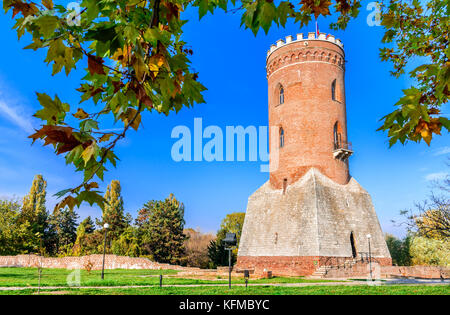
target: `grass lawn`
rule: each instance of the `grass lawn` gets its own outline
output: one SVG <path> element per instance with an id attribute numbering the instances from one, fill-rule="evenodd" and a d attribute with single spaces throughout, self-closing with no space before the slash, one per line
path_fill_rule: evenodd
<path id="1" fill-rule="evenodd" d="M 246 289 L 245 287 L 235 287 L 230 290 L 226 287 L 171 287 L 161 288 L 157 287 L 151 288 L 145 288 L 81 289 L 45 290 L 41 290 L 41 294 L 58 294 L 81 295 L 248 295 L 246 294 L 255 295 L 443 295 L 450 295 L 450 286 L 444 286 L 365 286 L 317 286 L 295 287 L 276 287 L 272 286 L 250 287 Z M 0 291 L 0 295 L 6 294 L 23 295 L 37 294 L 37 289 L 27 289 L 18 291 Z"/>
<path id="2" fill-rule="evenodd" d="M 227 278 L 211 280 L 193 279 L 188 279 L 176 277 L 178 271 L 172 270 L 130 270 L 117 269 L 113 270 L 105 270 L 105 279 L 101 281 L 101 271 L 91 271 L 90 273 L 84 270 L 80 270 L 80 286 L 125 286 L 148 285 L 159 285 L 159 275 L 164 274 L 163 283 L 168 285 L 173 284 L 224 284 L 229 282 Z M 34 287 L 38 285 L 38 272 L 36 268 L 0 268 L 0 287 Z M 63 269 L 43 269 L 41 276 L 41 286 L 67 286 L 67 277 L 74 271 Z M 321 280 L 305 279 L 301 277 L 277 277 L 270 279 L 260 279 L 250 280 L 250 283 L 298 283 L 327 282 L 331 280 Z M 244 283 L 243 277 L 238 279 L 232 279 L 233 283 Z"/>

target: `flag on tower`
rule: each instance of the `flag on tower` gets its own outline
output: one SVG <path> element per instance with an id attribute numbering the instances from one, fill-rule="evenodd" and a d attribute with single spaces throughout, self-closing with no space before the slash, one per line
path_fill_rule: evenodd
<path id="1" fill-rule="evenodd" d="M 316 28 L 316 37 L 319 37 L 319 33 L 320 35 L 319 30 L 318 23 L 317 20 L 315 24 Z"/>

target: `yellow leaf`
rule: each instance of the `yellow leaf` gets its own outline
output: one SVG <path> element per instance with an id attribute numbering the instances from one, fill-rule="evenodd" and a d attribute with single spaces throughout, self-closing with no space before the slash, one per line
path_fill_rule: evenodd
<path id="1" fill-rule="evenodd" d="M 99 186 L 97 182 L 92 182 L 88 184 L 85 184 L 84 186 L 86 190 L 89 190 L 93 188 L 99 188 Z"/>
<path id="2" fill-rule="evenodd" d="M 112 134 L 104 134 L 99 140 L 99 142 L 105 142 L 109 141 L 109 139 L 114 135 Z"/>
<path id="3" fill-rule="evenodd" d="M 94 142 L 90 145 L 83 151 L 82 155 L 83 161 L 84 159 L 85 164 L 87 164 L 94 154 L 97 146 L 95 142 Z"/>
<path id="4" fill-rule="evenodd" d="M 132 128 L 137 131 L 141 121 L 141 116 L 139 113 L 136 118 L 131 125 Z"/>
<path id="5" fill-rule="evenodd" d="M 159 71 L 159 66 L 155 64 L 149 64 L 149 68 L 153 75 L 154 76 L 156 77 L 158 75 Z"/>
<path id="6" fill-rule="evenodd" d="M 137 113 L 137 110 L 133 108 L 129 108 L 126 112 L 121 114 L 120 117 L 120 118 L 124 123 L 126 125 L 130 124 L 131 127 L 135 130 L 137 130 L 141 122 L 141 115 Z M 132 121 L 135 116 L 137 116 L 136 117 L 133 122 L 130 121 Z"/>
<path id="7" fill-rule="evenodd" d="M 134 58 L 133 67 L 137 76 L 138 80 L 142 80 L 144 77 L 144 76 L 148 71 L 144 62 L 141 56 L 136 56 L 136 58 Z"/>
<path id="8" fill-rule="evenodd" d="M 59 203 L 55 205 L 54 212 L 55 212 L 66 207 L 67 205 L 72 211 L 77 202 L 77 201 L 74 197 L 70 196 L 67 196 Z"/>
<path id="9" fill-rule="evenodd" d="M 88 117 L 89 116 L 83 109 L 79 108 L 78 108 L 77 112 L 74 114 L 72 115 L 76 118 L 80 119 L 84 119 Z"/>

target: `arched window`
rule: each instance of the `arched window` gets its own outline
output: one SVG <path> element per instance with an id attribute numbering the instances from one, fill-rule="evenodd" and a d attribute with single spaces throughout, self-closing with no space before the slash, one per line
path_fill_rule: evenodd
<path id="1" fill-rule="evenodd" d="M 332 83 L 331 88 L 331 92 L 332 100 L 336 100 L 336 81 L 335 79 Z"/>
<path id="2" fill-rule="evenodd" d="M 337 121 L 334 126 L 333 134 L 334 142 L 334 149 L 337 150 L 337 149 L 341 148 L 341 134 L 339 129 L 339 124 Z"/>
<path id="3" fill-rule="evenodd" d="M 282 128 L 280 128 L 280 148 L 284 147 L 284 129 Z"/>
<path id="4" fill-rule="evenodd" d="M 279 93 L 279 104 L 283 104 L 284 102 L 284 89 L 280 84 Z"/>

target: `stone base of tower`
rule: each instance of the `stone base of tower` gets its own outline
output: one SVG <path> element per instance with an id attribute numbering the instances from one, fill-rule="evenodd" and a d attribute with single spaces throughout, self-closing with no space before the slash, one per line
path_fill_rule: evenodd
<path id="1" fill-rule="evenodd" d="M 371 257 L 381 265 L 391 265 L 391 258 L 369 194 L 352 178 L 347 185 L 337 184 L 314 168 L 311 168 L 302 178 L 287 187 L 285 192 L 281 189 L 273 189 L 268 181 L 252 195 L 249 200 L 238 253 L 237 269 L 253 269 L 257 273 L 267 270 L 279 275 L 310 275 L 322 265 L 339 265 L 354 258 L 367 258 L 369 251 L 368 233 L 370 235 Z"/>

